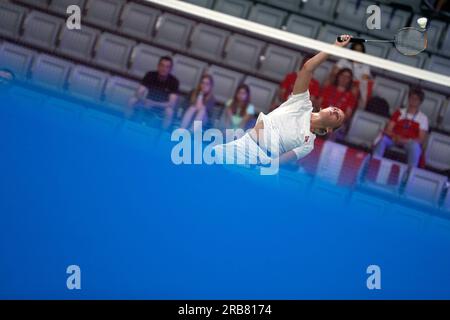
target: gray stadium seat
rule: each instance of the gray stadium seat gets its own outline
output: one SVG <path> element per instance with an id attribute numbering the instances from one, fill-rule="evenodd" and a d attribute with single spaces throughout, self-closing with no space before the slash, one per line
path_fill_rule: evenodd
<path id="1" fill-rule="evenodd" d="M 46 54 L 40 54 L 35 60 L 31 69 L 31 78 L 37 85 L 57 89 L 64 89 L 69 74 L 73 64 L 65 60 L 60 59 Z"/>
<path id="2" fill-rule="evenodd" d="M 256 67 L 260 57 L 262 50 L 265 45 L 265 43 L 261 41 L 241 35 L 235 34 L 230 36 L 225 50 L 226 51 L 225 62 L 226 63 L 234 67 L 240 68 L 249 71 L 253 71 Z"/>
<path id="3" fill-rule="evenodd" d="M 427 70 L 445 75 L 450 76 L 450 59 L 434 55 L 432 55 L 430 59 L 428 59 L 426 63 L 424 68 Z"/>
<path id="4" fill-rule="evenodd" d="M 289 11 L 298 12 L 300 11 L 300 7 L 302 0 L 282 0 L 284 1 L 276 0 L 265 0 L 263 1 L 258 1 L 261 2 L 266 3 L 279 8 Z"/>
<path id="5" fill-rule="evenodd" d="M 391 48 L 389 53 L 388 56 L 388 60 L 389 60 L 405 64 L 414 67 L 418 68 L 422 68 L 423 65 L 427 57 L 426 53 L 421 53 L 415 56 L 406 56 L 398 52 L 398 50 L 394 48 Z M 394 71 L 392 74 L 396 74 Z M 403 77 L 405 76 L 399 75 Z"/>
<path id="6" fill-rule="evenodd" d="M 49 1 L 50 0 L 17 0 L 15 1 L 19 2 L 33 6 L 45 9 L 48 7 Z"/>
<path id="7" fill-rule="evenodd" d="M 367 54 L 375 56 L 382 58 L 386 58 L 388 54 L 391 47 L 389 44 L 373 42 L 369 44 L 365 45 L 366 51 Z M 361 34 L 360 37 L 369 39 L 373 36 Z"/>
<path id="8" fill-rule="evenodd" d="M 271 44 L 266 48 L 264 55 L 265 58 L 262 62 L 259 71 L 260 74 L 274 79 L 277 81 L 282 81 L 287 74 L 295 71 L 298 64 L 299 57 L 302 55 L 296 51 L 276 46 Z"/>
<path id="9" fill-rule="evenodd" d="M 254 104 L 255 108 L 258 112 L 262 112 L 267 113 L 272 104 L 275 95 L 278 89 L 278 85 L 270 82 L 264 81 L 260 79 L 249 76 L 247 76 L 244 82 L 246 84 L 250 87 L 251 97 L 251 102 Z"/>
<path id="10" fill-rule="evenodd" d="M 445 102 L 446 96 L 433 92 L 424 90 L 425 95 L 424 100 L 419 109 L 428 117 L 430 127 L 436 127 L 439 115 L 442 108 Z M 408 94 L 406 94 L 403 103 L 406 107 L 408 103 Z"/>
<path id="11" fill-rule="evenodd" d="M 286 15 L 287 15 L 285 11 L 272 8 L 264 5 L 257 4 L 252 7 L 248 19 L 252 21 L 272 27 L 277 29 L 281 27 L 285 19 Z"/>
<path id="12" fill-rule="evenodd" d="M 96 51 L 94 62 L 103 67 L 109 68 L 118 71 L 124 72 L 127 68 L 128 63 L 132 50 L 136 43 L 134 41 L 108 33 L 103 33 L 98 39 L 95 51 Z"/>
<path id="13" fill-rule="evenodd" d="M 117 26 L 122 8 L 125 2 L 124 0 L 88 0 L 86 7 L 87 10 L 84 18 L 87 21 L 104 28 L 115 30 Z"/>
<path id="14" fill-rule="evenodd" d="M 180 83 L 180 91 L 184 92 L 188 92 L 194 89 L 198 84 L 207 66 L 205 62 L 197 60 L 187 57 L 180 55 L 175 55 L 173 59 L 174 64 L 173 68 L 173 72 L 174 76 L 176 76 Z"/>
<path id="15" fill-rule="evenodd" d="M 120 31 L 133 37 L 137 37 L 142 39 L 149 40 L 151 39 L 154 27 L 157 20 L 161 13 L 159 10 L 146 6 L 131 2 L 124 7 L 120 20 L 121 20 L 120 28 L 119 29 Z"/>
<path id="16" fill-rule="evenodd" d="M 444 21 L 429 19 L 427 31 L 427 50 L 431 51 L 436 52 L 438 48 L 439 41 L 445 29 L 446 25 Z M 411 26 L 413 27 L 417 27 L 417 19 L 421 17 L 422 16 L 416 14 L 411 21 Z"/>
<path id="17" fill-rule="evenodd" d="M 388 120 L 389 119 L 367 112 L 361 110 L 357 110 L 354 115 L 351 122 L 350 128 L 344 140 L 349 143 L 361 146 L 368 148 L 372 147 L 376 138 L 381 131 L 383 131 Z"/>
<path id="18" fill-rule="evenodd" d="M 11 70 L 15 75 L 18 79 L 23 80 L 27 78 L 30 66 L 33 60 L 35 53 L 34 51 L 10 43 L 4 42 L 0 48 L 0 68 L 7 68 Z"/>
<path id="19" fill-rule="evenodd" d="M 387 101 L 389 103 L 391 115 L 394 110 L 395 110 L 402 105 L 404 97 L 408 93 L 409 89 L 408 85 L 392 80 L 378 76 L 375 78 L 375 82 L 372 95 L 381 97 L 387 100 Z"/>
<path id="20" fill-rule="evenodd" d="M 338 2 L 338 0 L 317 0 L 311 1 L 303 2 L 303 5 L 301 9 L 301 13 L 316 18 L 327 21 L 332 21 Z"/>
<path id="21" fill-rule="evenodd" d="M 140 84 L 138 82 L 132 81 L 119 77 L 111 77 L 107 82 L 104 94 L 105 98 L 105 102 L 113 108 L 122 109 L 127 106 L 129 99 L 134 96 L 135 93 Z"/>
<path id="22" fill-rule="evenodd" d="M 321 64 L 314 72 L 314 77 L 322 86 L 328 77 L 335 63 L 329 60 Z"/>
<path id="23" fill-rule="evenodd" d="M 448 57 L 450 57 L 450 27 L 447 26 L 447 30 L 443 38 L 441 48 L 439 51 L 439 53 Z"/>
<path id="24" fill-rule="evenodd" d="M 196 5 L 201 6 L 207 8 L 212 8 L 214 1 L 215 0 L 183 0 L 186 2 Z"/>
<path id="25" fill-rule="evenodd" d="M 161 16 L 158 20 L 156 27 L 157 32 L 154 38 L 154 42 L 168 47 L 180 50 L 184 50 L 186 48 L 189 37 L 192 29 L 194 25 L 194 21 L 178 16 L 166 13 Z"/>
<path id="26" fill-rule="evenodd" d="M 79 30 L 70 30 L 67 28 L 62 28 L 59 38 L 59 43 L 56 51 L 60 54 L 64 55 L 71 58 L 78 59 L 88 62 L 92 60 L 93 49 L 99 35 L 100 35 L 100 31 L 96 29 L 84 26 Z"/>
<path id="27" fill-rule="evenodd" d="M 398 30 L 406 26 L 411 15 L 409 12 L 401 10 L 395 9 L 394 13 L 391 17 L 391 15 L 393 8 L 385 5 L 381 5 L 381 29 L 377 30 L 378 29 L 368 30 L 368 33 L 381 38 L 389 39 L 393 39 Z"/>
<path id="28" fill-rule="evenodd" d="M 215 97 L 218 102 L 223 104 L 234 96 L 235 91 L 243 79 L 243 75 L 225 68 L 222 68 L 214 65 L 208 68 L 208 72 L 214 79 L 214 93 Z"/>
<path id="29" fill-rule="evenodd" d="M 74 5 L 78 6 L 81 10 L 83 12 L 85 5 L 87 0 L 52 0 L 49 6 L 49 10 L 53 12 L 66 15 L 67 13 L 67 8 L 72 5 Z"/>
<path id="30" fill-rule="evenodd" d="M 171 56 L 171 52 L 169 51 L 147 45 L 141 43 L 134 47 L 133 51 L 131 55 L 131 65 L 129 71 L 130 74 L 139 78 L 143 78 L 146 73 L 150 71 L 154 71 L 157 69 L 157 65 L 161 57 L 166 56 Z"/>
<path id="31" fill-rule="evenodd" d="M 245 18 L 248 16 L 250 9 L 252 5 L 252 2 L 245 0 L 221 0 L 216 2 L 214 6 L 214 10 L 230 15 L 235 16 L 241 18 Z"/>
<path id="32" fill-rule="evenodd" d="M 10 3 L 5 2 L 0 4 L 0 36 L 3 36 L 9 39 L 17 40 L 20 36 L 21 26 L 24 19 L 28 11 L 26 8 Z"/>
<path id="33" fill-rule="evenodd" d="M 195 28 L 191 36 L 190 41 L 190 47 L 189 52 L 196 55 L 210 59 L 214 60 L 218 60 L 222 59 L 222 55 L 224 50 L 225 43 L 230 34 L 228 31 L 213 27 L 208 25 L 202 24 L 198 24 Z"/>
<path id="34" fill-rule="evenodd" d="M 315 20 L 301 16 L 297 15 L 290 15 L 287 21 L 286 26 L 286 31 L 300 35 L 310 38 L 316 38 L 322 25 L 320 21 Z"/>
<path id="35" fill-rule="evenodd" d="M 450 170 L 450 136 L 442 134 L 435 132 L 433 132 L 429 135 L 425 152 L 426 165 L 439 170 Z"/>
<path id="36" fill-rule="evenodd" d="M 449 101 L 448 99 L 443 107 L 442 106 L 441 113 L 441 118 L 442 120 L 439 126 L 439 129 L 443 130 L 450 133 L 450 98 Z"/>
<path id="37" fill-rule="evenodd" d="M 327 43 L 334 43 L 336 40 L 337 36 L 344 34 L 349 34 L 349 30 L 343 28 L 337 27 L 330 25 L 326 25 L 321 28 L 321 30 L 317 39 Z"/>
<path id="38" fill-rule="evenodd" d="M 62 24 L 63 24 L 64 20 L 39 12 L 33 11 L 26 16 L 24 23 L 24 32 L 22 36 L 22 40 L 27 43 L 37 47 L 52 50 L 55 48 L 56 41 Z"/>
<path id="39" fill-rule="evenodd" d="M 415 200 L 435 206 L 437 205 L 446 182 L 447 178 L 444 176 L 421 169 L 417 168 L 413 168 L 410 173 L 406 184 L 404 192 L 404 196 L 409 199 Z"/>
<path id="40" fill-rule="evenodd" d="M 77 64 L 72 70 L 69 76 L 68 81 L 68 91 L 73 95 L 85 98 L 92 100 L 100 100 L 107 80 L 108 78 L 108 74 L 100 71 L 83 66 Z"/>
<path id="41" fill-rule="evenodd" d="M 360 32 L 366 32 L 367 29 L 366 24 L 366 8 L 371 4 L 366 1 L 350 0 L 340 0 L 338 5 L 336 9 L 337 16 L 334 22 L 339 25 L 350 29 L 351 30 L 356 30 Z"/>

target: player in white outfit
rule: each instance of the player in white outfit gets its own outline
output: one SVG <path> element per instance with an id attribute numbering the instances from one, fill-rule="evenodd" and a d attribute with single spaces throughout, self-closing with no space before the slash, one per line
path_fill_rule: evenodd
<path id="1" fill-rule="evenodd" d="M 275 159 L 280 164 L 286 163 L 297 160 L 307 155 L 313 150 L 316 134 L 323 135 L 331 132 L 343 123 L 345 116 L 342 109 L 331 106 L 314 113 L 308 90 L 310 81 L 315 70 L 322 62 L 326 61 L 329 55 L 324 52 L 320 52 L 305 63 L 299 73 L 292 93 L 288 100 L 279 107 L 267 115 L 261 113 L 254 128 L 247 133 L 241 138 L 226 144 L 219 145 L 214 148 L 217 157 L 223 159 L 226 164 L 255 164 L 267 165 Z M 345 47 L 352 38 L 348 35 L 343 35 L 344 42 L 335 42 L 336 46 Z"/>

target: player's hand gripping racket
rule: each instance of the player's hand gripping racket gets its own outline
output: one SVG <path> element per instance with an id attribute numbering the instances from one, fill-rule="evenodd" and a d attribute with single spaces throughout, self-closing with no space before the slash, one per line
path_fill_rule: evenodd
<path id="1" fill-rule="evenodd" d="M 420 28 L 408 27 L 400 29 L 395 36 L 393 40 L 379 40 L 371 39 L 355 38 L 351 38 L 350 42 L 364 43 L 366 42 L 370 43 L 370 42 L 393 43 L 398 51 L 402 54 L 408 56 L 413 56 L 418 54 L 426 49 L 427 47 L 426 18 L 420 18 L 425 20 L 418 21 Z M 340 36 L 336 39 L 340 42 L 344 42 L 343 41 Z"/>

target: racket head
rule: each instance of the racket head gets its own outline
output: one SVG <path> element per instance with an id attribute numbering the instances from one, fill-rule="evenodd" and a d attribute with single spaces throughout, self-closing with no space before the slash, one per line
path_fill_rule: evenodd
<path id="1" fill-rule="evenodd" d="M 406 28 L 401 28 L 395 36 L 394 43 L 397 50 L 402 54 L 408 56 L 414 56 L 425 50 L 427 47 L 427 34 L 425 29 L 419 29 L 411 27 Z"/>

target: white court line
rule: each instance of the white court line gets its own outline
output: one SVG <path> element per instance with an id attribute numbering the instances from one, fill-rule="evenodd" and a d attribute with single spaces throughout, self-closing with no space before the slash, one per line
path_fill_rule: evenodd
<path id="1" fill-rule="evenodd" d="M 260 37 L 277 42 L 281 41 L 299 48 L 307 48 L 326 52 L 335 56 L 348 59 L 370 65 L 377 68 L 383 69 L 405 75 L 410 77 L 427 81 L 444 86 L 450 87 L 450 77 L 440 74 L 406 65 L 381 58 L 338 47 L 327 43 L 263 25 L 247 20 L 239 18 L 181 1 L 175 0 L 145 0 L 145 1 L 170 9 L 183 12 L 199 18 L 214 21 L 214 23 L 243 30 L 247 33 L 250 32 Z"/>

